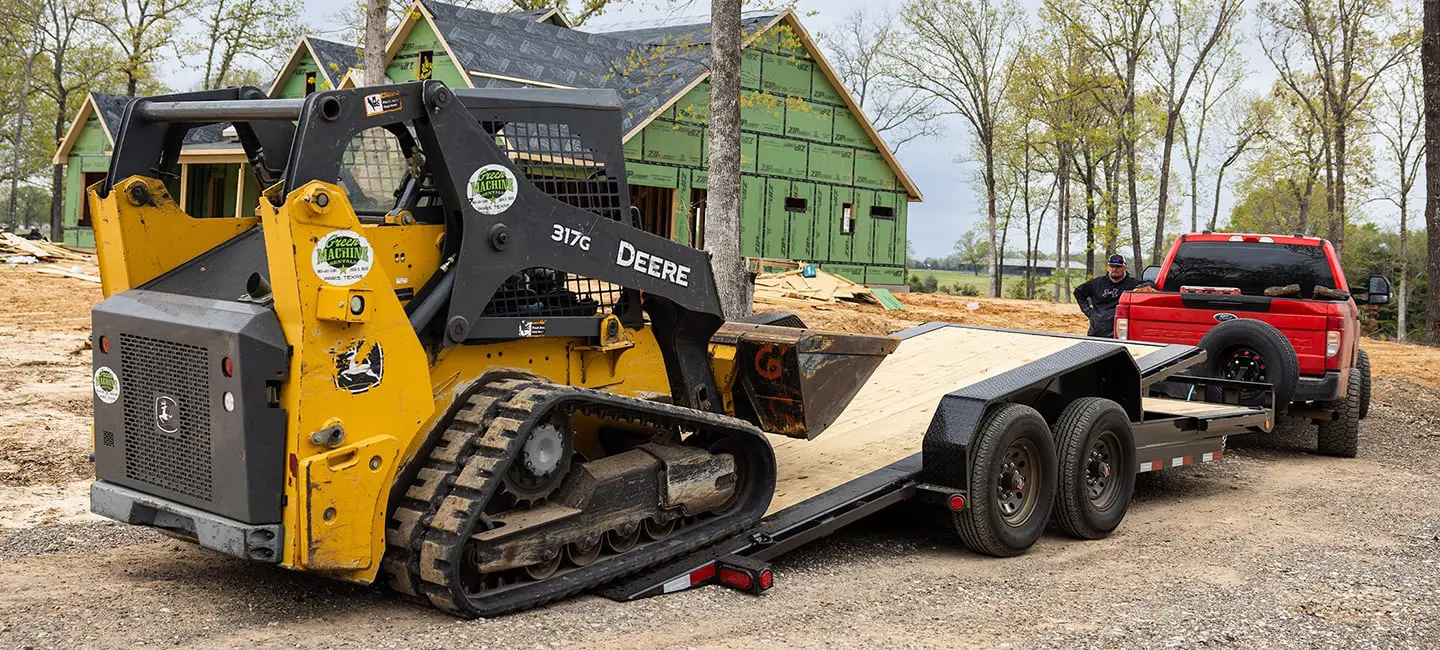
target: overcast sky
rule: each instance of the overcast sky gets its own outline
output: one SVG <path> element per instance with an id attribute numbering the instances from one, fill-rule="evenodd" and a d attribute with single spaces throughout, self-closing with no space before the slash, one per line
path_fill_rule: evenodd
<path id="1" fill-rule="evenodd" d="M 957 153 L 969 154 L 972 137 L 966 124 L 957 117 L 946 119 L 946 131 L 941 137 L 906 144 L 898 154 L 899 161 L 923 192 L 924 202 L 910 204 L 909 237 L 920 257 L 949 255 L 955 241 L 978 220 L 984 220 L 984 194 L 975 178 L 976 162 L 956 163 Z M 707 20 L 708 2 L 693 0 L 687 5 L 659 0 L 642 0 L 638 3 L 611 9 L 585 26 L 591 31 L 653 25 L 659 22 L 693 22 Z M 804 0 L 798 3 L 802 22 L 812 34 L 818 36 L 837 27 L 855 9 L 862 6 L 872 13 L 895 10 L 903 0 Z M 1276 75 L 1256 43 L 1256 19 L 1251 15 L 1241 24 L 1242 60 L 1252 72 L 1244 87 L 1253 92 L 1265 92 Z M 334 18 L 344 11 L 354 11 L 354 0 L 306 0 L 307 22 L 321 32 L 335 33 L 343 26 Z M 1172 175 L 1183 181 L 1188 173 L 1178 143 Z M 199 80 L 196 73 L 176 70 L 173 83 L 182 88 Z M 1221 222 L 1227 218 L 1232 200 L 1227 190 L 1221 200 Z M 1202 196 L 1206 198 L 1213 189 L 1213 176 L 1202 174 Z M 1383 215 L 1383 208 L 1373 203 L 1378 222 L 1391 227 Z M 1188 201 L 1184 195 L 1171 201 L 1179 201 L 1188 222 Z M 1040 0 L 1020 0 L 1033 14 Z M 1040 239 L 1053 247 L 1054 230 L 1049 228 L 1051 234 Z M 1078 237 L 1071 250 L 1083 248 L 1083 238 Z M 1231 168 L 1226 178 L 1238 177 L 1239 169 Z M 1211 201 L 1202 197 L 1202 215 Z"/>

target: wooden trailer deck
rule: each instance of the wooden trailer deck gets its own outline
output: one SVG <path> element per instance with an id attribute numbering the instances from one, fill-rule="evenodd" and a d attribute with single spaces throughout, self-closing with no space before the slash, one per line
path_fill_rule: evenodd
<path id="1" fill-rule="evenodd" d="M 897 349 L 882 363 L 833 424 L 813 441 L 770 435 L 777 459 L 778 473 L 776 491 L 768 512 L 772 514 L 918 453 L 934 412 L 943 395 L 1056 353 L 1090 339 L 1024 332 L 953 327 L 938 327 L 903 340 Z M 1158 398 L 1144 398 L 1144 409 L 1148 412 L 1187 416 L 1219 415 L 1236 410 L 1232 406 Z M 1167 350 L 1165 345 L 1115 341 L 1138 359 Z"/>

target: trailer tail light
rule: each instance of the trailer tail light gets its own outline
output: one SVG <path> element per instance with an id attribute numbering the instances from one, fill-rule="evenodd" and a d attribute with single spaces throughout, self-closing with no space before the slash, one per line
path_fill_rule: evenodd
<path id="1" fill-rule="evenodd" d="M 947 505 L 951 511 L 958 512 L 964 509 L 966 505 L 966 501 L 964 496 L 959 494 L 954 494 L 949 497 L 947 501 Z"/>
<path id="2" fill-rule="evenodd" d="M 754 594 L 758 594 L 772 587 L 774 583 L 773 569 L 766 563 L 739 556 L 730 556 L 719 561 L 716 576 L 718 580 L 722 585 Z"/>
<path id="3" fill-rule="evenodd" d="M 754 581 L 749 573 L 739 569 L 728 567 L 720 568 L 719 575 L 720 581 L 727 586 L 744 591 L 749 591 L 754 585 Z"/>

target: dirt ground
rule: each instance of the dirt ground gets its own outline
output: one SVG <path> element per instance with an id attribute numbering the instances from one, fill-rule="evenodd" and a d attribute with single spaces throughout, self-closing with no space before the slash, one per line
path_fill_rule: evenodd
<path id="1" fill-rule="evenodd" d="M 457 621 L 372 588 L 347 585 L 220 556 L 142 529 L 106 522 L 85 513 L 89 442 L 88 310 L 99 289 L 81 281 L 0 269 L 0 339 L 9 349 L 0 366 L 0 648 L 63 648 L 166 646 L 202 648 L 713 647 L 888 647 L 1117 648 L 1144 647 L 1437 647 L 1440 623 L 1440 355 L 1433 350 L 1367 340 L 1376 368 L 1375 401 L 1357 460 L 1315 456 L 1313 428 L 1289 421 L 1275 435 L 1234 437 L 1223 462 L 1142 475 L 1129 517 L 1113 537 L 1088 543 L 1049 534 L 1028 555 L 1000 561 L 962 551 L 947 517 L 932 509 L 901 505 L 778 560 L 776 588 L 760 598 L 712 587 L 625 605 L 587 596 L 492 621 Z M 883 333 L 928 320 L 1064 331 L 1083 329 L 1084 321 L 1070 308 L 1042 303 L 905 295 L 908 311 L 837 307 L 801 314 L 812 325 Z"/>

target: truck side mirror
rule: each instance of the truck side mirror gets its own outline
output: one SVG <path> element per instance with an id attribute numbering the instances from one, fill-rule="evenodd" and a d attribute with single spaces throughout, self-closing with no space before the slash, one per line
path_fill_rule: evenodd
<path id="1" fill-rule="evenodd" d="M 1157 282 L 1159 277 L 1161 268 L 1158 266 L 1152 265 L 1144 268 L 1142 272 L 1141 281 Z"/>
<path id="2" fill-rule="evenodd" d="M 1365 298 L 1365 303 L 1371 305 L 1384 305 L 1390 303 L 1391 285 L 1387 277 L 1377 275 L 1368 277 L 1368 292 Z"/>

